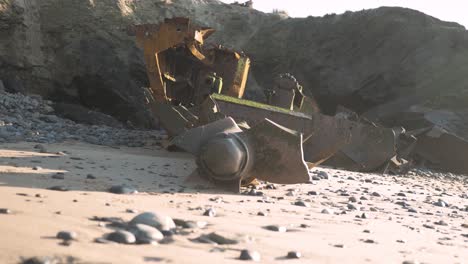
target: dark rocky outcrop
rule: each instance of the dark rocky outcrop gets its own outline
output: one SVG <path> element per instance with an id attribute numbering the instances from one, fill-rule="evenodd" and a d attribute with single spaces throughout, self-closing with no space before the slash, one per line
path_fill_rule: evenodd
<path id="1" fill-rule="evenodd" d="M 442 96 L 446 97 L 463 92 L 465 98 L 459 100 L 462 104 L 468 102 L 468 78 L 466 74 L 468 70 L 468 34 L 465 28 L 455 23 L 444 22 L 419 12 L 409 9 L 384 7 L 382 8 L 322 17 L 312 17 L 301 19 L 288 19 L 275 24 L 263 27 L 249 42 L 245 49 L 252 55 L 253 70 L 258 82 L 266 86 L 271 84 L 271 75 L 287 71 L 291 72 L 316 98 L 326 112 L 333 113 L 336 105 L 340 104 L 361 113 L 379 105 L 402 98 L 415 97 L 406 104 L 406 107 Z"/>
<path id="2" fill-rule="evenodd" d="M 67 1 L 55 0 L 0 0 L 0 7 L 0 77 L 4 82 L 7 90 L 13 92 L 37 93 L 51 99 L 81 104 L 87 107 L 115 116 L 124 122 L 128 120 L 141 127 L 150 127 L 155 125 L 148 111 L 143 106 L 143 92 L 141 88 L 148 85 L 142 53 L 136 46 L 134 37 L 126 35 L 128 26 L 141 23 L 159 23 L 166 17 L 183 16 L 191 16 L 197 22 L 215 27 L 225 32 L 218 35 L 216 41 L 241 46 L 250 37 L 266 15 L 258 11 L 226 5 L 214 0 L 151 1 L 147 0 L 129 1 L 105 0 L 71 0 Z M 244 34 L 232 34 L 235 30 Z"/>

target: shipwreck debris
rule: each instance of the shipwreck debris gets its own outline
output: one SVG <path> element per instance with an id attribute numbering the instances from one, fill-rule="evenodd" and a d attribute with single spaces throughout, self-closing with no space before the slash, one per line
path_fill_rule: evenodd
<path id="1" fill-rule="evenodd" d="M 206 39 L 215 32 L 212 28 L 195 26 L 188 18 L 172 18 L 159 25 L 146 24 L 134 26 L 132 30 L 144 52 L 151 87 L 147 92 L 147 104 L 172 139 L 172 144 L 195 155 L 198 166 L 198 175 L 208 179 L 225 189 L 238 191 L 242 183 L 247 184 L 255 179 L 264 180 L 276 183 L 304 183 L 310 181 L 309 169 L 321 164 L 357 171 L 397 172 L 407 170 L 412 163 L 413 153 L 417 153 L 434 162 L 442 162 L 445 167 L 458 167 L 459 171 L 468 170 L 459 160 L 431 154 L 435 148 L 443 148 L 442 144 L 456 150 L 460 147 L 460 157 L 468 146 L 449 134 L 433 135 L 434 133 L 417 134 L 400 127 L 388 128 L 370 121 L 343 107 L 339 107 L 337 116 L 328 116 L 321 113 L 313 97 L 306 96 L 301 85 L 290 73 L 277 76 L 271 89 L 266 92 L 267 104 L 243 99 L 250 67 L 250 59 L 242 52 L 234 51 L 218 45 L 204 45 Z M 415 138 L 422 134 L 420 141 Z"/>
<path id="2" fill-rule="evenodd" d="M 242 181 L 250 182 L 254 179 L 258 179 L 276 183 L 289 184 L 310 182 L 309 168 L 303 158 L 302 143 L 302 134 L 279 125 L 267 119 L 250 129 L 243 131 L 232 118 L 229 117 L 191 130 L 175 138 L 174 144 L 196 156 L 199 176 L 206 178 L 226 190 L 239 192 Z"/>

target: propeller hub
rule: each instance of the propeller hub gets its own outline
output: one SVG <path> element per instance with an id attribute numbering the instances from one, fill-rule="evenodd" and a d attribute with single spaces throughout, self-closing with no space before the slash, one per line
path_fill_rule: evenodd
<path id="1" fill-rule="evenodd" d="M 239 137 L 232 134 L 220 134 L 207 142 L 202 148 L 200 153 L 198 162 L 200 167 L 213 178 L 219 180 L 231 180 L 240 178 L 246 167 L 248 160 L 248 152 L 244 142 Z"/>

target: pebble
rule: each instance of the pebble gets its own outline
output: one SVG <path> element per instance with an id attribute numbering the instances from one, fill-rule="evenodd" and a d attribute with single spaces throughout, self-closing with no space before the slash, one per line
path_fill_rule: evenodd
<path id="1" fill-rule="evenodd" d="M 349 202 L 356 203 L 357 202 L 357 198 L 355 197 L 351 197 L 347 200 L 349 200 Z"/>
<path id="2" fill-rule="evenodd" d="M 250 196 L 263 196 L 263 192 L 255 190 L 256 189 L 251 189 L 250 191 L 243 193 Z"/>
<path id="3" fill-rule="evenodd" d="M 115 242 L 113 241 L 111 241 L 105 238 L 97 238 L 93 241 L 100 244 L 115 244 Z"/>
<path id="4" fill-rule="evenodd" d="M 310 191 L 306 194 L 311 195 L 318 195 L 316 191 Z"/>
<path id="5" fill-rule="evenodd" d="M 442 220 L 438 220 L 440 221 L 434 222 L 434 224 L 442 226 L 448 226 L 448 224 L 444 221 Z"/>
<path id="6" fill-rule="evenodd" d="M 312 176 L 312 180 L 317 181 L 321 180 L 322 179 L 318 176 Z"/>
<path id="7" fill-rule="evenodd" d="M 294 204 L 294 205 L 299 206 L 306 207 L 310 207 L 310 204 L 304 201 L 298 200 L 300 201 L 296 201 Z"/>
<path id="8" fill-rule="evenodd" d="M 333 214 L 333 210 L 329 209 L 324 209 L 320 212 L 323 214 Z"/>
<path id="9" fill-rule="evenodd" d="M 129 213 L 138 213 L 139 211 L 135 209 L 126 209 L 126 212 Z"/>
<path id="10" fill-rule="evenodd" d="M 118 230 L 111 233 L 107 234 L 108 235 L 104 238 L 110 241 L 116 242 L 122 244 L 133 244 L 136 242 L 136 238 L 134 234 L 130 232 L 123 230 Z"/>
<path id="11" fill-rule="evenodd" d="M 233 238 L 228 237 L 227 235 L 218 233 L 216 232 L 212 232 L 212 233 L 204 235 L 202 235 L 194 240 L 201 243 L 217 244 L 220 245 L 230 245 L 237 244 L 240 242 L 239 241 Z"/>
<path id="12" fill-rule="evenodd" d="M 151 226 L 156 228 L 161 231 L 168 231 L 173 229 L 177 227 L 171 217 L 168 216 L 163 214 L 150 212 L 144 212 L 134 217 L 129 223 L 130 225 L 143 224 Z"/>
<path id="13" fill-rule="evenodd" d="M 110 193 L 119 194 L 135 194 L 139 192 L 135 189 L 135 188 L 123 185 L 115 185 L 108 189 Z"/>
<path id="14" fill-rule="evenodd" d="M 447 203 L 440 199 L 438 201 L 434 203 L 435 206 L 442 207 L 447 207 Z"/>
<path id="15" fill-rule="evenodd" d="M 56 238 L 68 241 L 69 240 L 75 240 L 77 237 L 77 233 L 72 231 L 61 231 L 57 233 Z"/>
<path id="16" fill-rule="evenodd" d="M 287 228 L 285 226 L 273 225 L 268 225 L 270 226 L 265 226 L 265 229 L 272 231 L 278 232 L 282 233 L 287 232 Z"/>
<path id="17" fill-rule="evenodd" d="M 289 253 L 288 251 L 286 258 L 291 259 L 298 259 L 302 257 L 302 256 L 301 252 L 295 251 L 290 251 Z"/>
<path id="18" fill-rule="evenodd" d="M 131 230 L 131 232 L 135 235 L 136 241 L 139 244 L 150 244 L 155 243 L 161 241 L 164 237 L 164 235 L 157 229 L 151 226 L 150 226 L 143 224 L 136 224 Z"/>
<path id="19" fill-rule="evenodd" d="M 347 204 L 347 208 L 350 210 L 357 210 L 357 207 L 352 204 Z"/>
<path id="20" fill-rule="evenodd" d="M 9 209 L 3 208 L 0 208 L 0 214 L 10 214 L 13 212 Z"/>
<path id="21" fill-rule="evenodd" d="M 256 214 L 259 216 L 267 216 L 267 213 L 263 212 L 261 212 L 261 211 Z"/>
<path id="22" fill-rule="evenodd" d="M 22 264 L 50 264 L 63 263 L 61 261 L 53 257 L 33 257 L 31 258 L 25 259 L 20 262 Z M 73 261 L 74 262 L 72 258 L 71 261 Z"/>
<path id="23" fill-rule="evenodd" d="M 211 208 L 207 209 L 203 214 L 205 216 L 214 217 L 216 216 L 216 212 L 215 209 Z"/>
<path id="24" fill-rule="evenodd" d="M 371 195 L 375 197 L 381 197 L 381 195 L 377 192 L 372 192 L 372 194 Z"/>
<path id="25" fill-rule="evenodd" d="M 53 186 L 48 188 L 49 190 L 60 191 L 69 191 L 69 189 L 67 187 L 63 186 Z"/>
<path id="26" fill-rule="evenodd" d="M 258 262 L 261 260 L 261 256 L 259 252 L 250 250 L 243 249 L 245 250 L 242 250 L 239 259 L 242 260 Z"/>
<path id="27" fill-rule="evenodd" d="M 86 177 L 86 179 L 97 179 L 95 178 L 97 177 L 92 174 L 88 174 Z"/>
<path id="28" fill-rule="evenodd" d="M 321 170 L 318 174 L 319 177 L 323 179 L 328 180 L 329 178 L 329 176 L 327 172 L 322 171 Z"/>
<path id="29" fill-rule="evenodd" d="M 409 207 L 411 205 L 409 204 L 404 201 L 397 201 L 399 202 L 394 203 L 401 206 L 405 208 L 405 207 Z"/>

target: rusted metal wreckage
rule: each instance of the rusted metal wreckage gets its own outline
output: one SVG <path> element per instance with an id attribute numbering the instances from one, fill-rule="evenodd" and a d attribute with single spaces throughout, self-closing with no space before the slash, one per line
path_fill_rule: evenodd
<path id="1" fill-rule="evenodd" d="M 309 169 L 328 160 L 330 165 L 365 171 L 385 170 L 393 160 L 394 164 L 402 160 L 397 155 L 397 143 L 405 133 L 338 116 L 327 116 L 320 113 L 313 99 L 304 95 L 301 86 L 289 75 L 280 76 L 268 94 L 267 104 L 243 99 L 251 60 L 244 54 L 219 46 L 204 44 L 206 39 L 215 31 L 211 28 L 197 27 L 188 18 L 172 18 L 158 25 L 137 25 L 130 31 L 136 35 L 137 42 L 143 50 L 150 84 L 147 98 L 148 105 L 172 139 L 172 144 L 195 155 L 198 169 L 196 174 L 213 182 L 221 188 L 238 192 L 242 184 L 249 184 L 255 179 L 284 184 L 306 183 L 311 180 Z M 414 143 L 410 140 L 405 148 Z"/>

